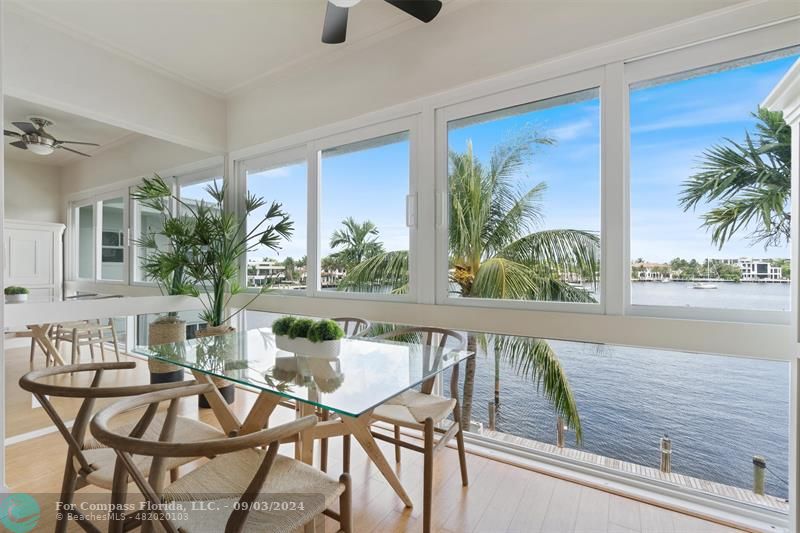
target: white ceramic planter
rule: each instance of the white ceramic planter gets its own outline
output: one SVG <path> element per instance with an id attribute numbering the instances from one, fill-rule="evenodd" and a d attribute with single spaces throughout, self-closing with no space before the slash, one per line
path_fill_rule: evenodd
<path id="1" fill-rule="evenodd" d="M 326 341 L 315 343 L 305 338 L 298 338 L 292 339 L 284 335 L 276 335 L 276 345 L 278 349 L 299 355 L 330 360 L 335 360 L 338 356 L 340 352 L 341 340 Z"/>
<path id="2" fill-rule="evenodd" d="M 5 303 L 21 303 L 26 302 L 28 298 L 28 294 L 6 294 L 5 297 Z"/>

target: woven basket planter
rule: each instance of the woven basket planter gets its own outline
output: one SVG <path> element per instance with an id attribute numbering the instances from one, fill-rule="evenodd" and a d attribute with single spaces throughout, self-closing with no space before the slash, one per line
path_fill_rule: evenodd
<path id="1" fill-rule="evenodd" d="M 186 322 L 172 317 L 163 317 L 150 324 L 148 329 L 149 341 L 149 345 L 153 346 L 165 344 L 178 343 L 186 340 Z M 151 384 L 182 381 L 184 376 L 184 372 L 182 367 L 164 362 L 153 358 L 148 358 L 148 364 Z"/>
<path id="2" fill-rule="evenodd" d="M 217 388 L 222 396 L 228 404 L 232 404 L 235 399 L 235 387 L 233 383 L 221 378 L 209 376 L 214 384 Z M 204 329 L 198 330 L 195 335 L 198 338 L 204 338 L 227 334 L 235 330 L 233 327 L 226 325 L 220 326 L 209 326 Z M 212 407 L 208 403 L 204 395 L 199 395 L 199 408 L 208 408 Z"/>

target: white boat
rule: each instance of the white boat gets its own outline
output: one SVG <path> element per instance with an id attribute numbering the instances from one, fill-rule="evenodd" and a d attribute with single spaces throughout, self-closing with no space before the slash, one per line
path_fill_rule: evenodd
<path id="1" fill-rule="evenodd" d="M 716 284 L 708 282 L 698 282 L 693 285 L 692 289 L 706 289 L 704 290 L 712 289 L 716 289 L 718 288 Z M 711 261 L 707 257 L 706 262 L 707 270 L 706 274 L 708 279 L 710 279 L 710 267 Z"/>
<path id="2" fill-rule="evenodd" d="M 661 281 L 661 283 L 668 283 L 672 282 L 672 279 L 670 278 L 663 278 Z"/>

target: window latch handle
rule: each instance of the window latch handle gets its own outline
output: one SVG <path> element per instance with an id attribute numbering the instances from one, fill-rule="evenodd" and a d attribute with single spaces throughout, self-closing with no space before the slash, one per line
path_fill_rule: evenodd
<path id="1" fill-rule="evenodd" d="M 417 225 L 417 198 L 416 194 L 408 194 L 406 197 L 406 226 L 410 228 L 415 228 Z"/>

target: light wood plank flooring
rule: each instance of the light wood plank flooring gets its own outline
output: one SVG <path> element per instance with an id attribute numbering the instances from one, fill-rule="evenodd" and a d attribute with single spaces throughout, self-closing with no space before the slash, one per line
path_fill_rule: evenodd
<path id="1" fill-rule="evenodd" d="M 474 455 L 468 455 L 470 487 L 461 487 L 456 451 L 447 448 L 438 457 L 435 465 L 434 512 L 434 529 L 443 532 L 540 532 L 567 533 L 632 532 L 685 533 L 735 531 L 730 528 L 639 502 Z M 354 443 L 351 469 L 354 491 L 353 499 L 355 532 L 390 532 L 421 531 L 422 495 L 422 456 L 404 449 L 402 463 L 396 466 L 399 477 L 417 505 L 412 509 L 405 508 L 374 466 L 370 464 L 358 445 Z M 57 492 L 60 486 L 66 446 L 59 434 L 53 433 L 6 447 L 6 478 L 11 491 L 37 494 Z M 31 407 L 30 396 L 19 389 L 15 382 L 28 366 L 28 350 L 20 348 L 6 351 L 8 417 L 9 435 L 46 427 L 40 408 Z M 329 471 L 336 476 L 341 470 L 341 439 L 331 439 Z M 147 380 L 147 365 L 140 360 L 137 370 L 110 379 L 141 383 Z M 252 404 L 256 395 L 238 390 L 235 410 L 242 418 Z M 184 414 L 196 416 L 210 423 L 216 423 L 210 410 L 197 411 L 196 402 L 185 402 Z M 38 530 L 51 532 L 54 516 L 45 505 Z M 295 416 L 291 410 L 279 408 L 273 416 L 273 424 L 288 420 Z M 336 523 L 325 518 L 324 531 L 335 531 Z M 386 457 L 393 457 L 393 449 L 381 442 Z M 67 403 L 60 406 L 68 411 L 77 405 Z M 291 446 L 286 446 L 281 452 L 292 455 Z M 100 490 L 87 487 L 80 492 Z M 81 531 L 76 526 L 69 531 Z"/>

